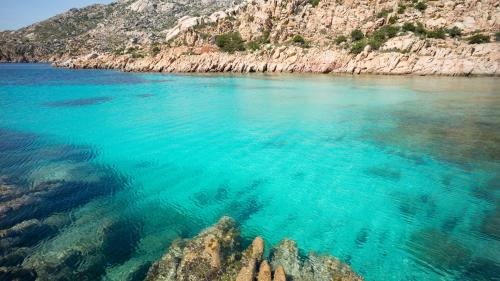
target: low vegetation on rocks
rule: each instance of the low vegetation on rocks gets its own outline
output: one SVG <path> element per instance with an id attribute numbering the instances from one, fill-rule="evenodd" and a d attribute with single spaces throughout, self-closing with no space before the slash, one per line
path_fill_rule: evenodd
<path id="1" fill-rule="evenodd" d="M 467 40 L 469 43 L 470 44 L 479 44 L 486 43 L 490 42 L 490 36 L 485 35 L 480 33 L 476 33 L 467 38 Z"/>
<path id="2" fill-rule="evenodd" d="M 244 51 L 245 49 L 245 45 L 240 33 L 238 32 L 230 32 L 225 34 L 217 35 L 215 38 L 216 45 L 224 52 L 233 53 L 237 51 Z"/>
<path id="3" fill-rule="evenodd" d="M 308 0 L 308 3 L 312 5 L 314 7 L 318 6 L 318 5 L 320 1 L 321 0 Z"/>

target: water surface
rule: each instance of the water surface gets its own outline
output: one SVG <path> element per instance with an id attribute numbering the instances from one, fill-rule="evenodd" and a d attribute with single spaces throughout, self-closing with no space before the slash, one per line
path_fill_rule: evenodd
<path id="1" fill-rule="evenodd" d="M 425 77 L 257 75 L 178 75 L 122 73 L 114 71 L 54 69 L 46 65 L 0 65 L 0 173 L 6 182 L 28 191 L 48 182 L 63 185 L 55 194 L 50 193 L 8 219 L 0 216 L 0 228 L 6 229 L 27 219 L 35 218 L 51 226 L 47 232 L 3 248 L 3 254 L 24 251 L 17 263 L 53 280 L 69 277 L 85 280 L 141 280 L 151 261 L 160 257 L 174 238 L 192 236 L 224 215 L 231 215 L 241 224 L 245 238 L 262 235 L 269 245 L 287 237 L 296 240 L 304 253 L 311 251 L 334 255 L 348 263 L 368 280 L 499 280 L 500 270 L 500 82 L 497 78 L 443 78 Z M 9 197 L 3 196 L 0 204 L 7 204 Z"/>

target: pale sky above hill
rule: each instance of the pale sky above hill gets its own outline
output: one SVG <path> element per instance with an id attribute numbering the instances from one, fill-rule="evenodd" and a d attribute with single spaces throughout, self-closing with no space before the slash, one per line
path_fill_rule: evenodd
<path id="1" fill-rule="evenodd" d="M 107 3 L 114 2 L 111 0 L 0 0 L 0 30 L 10 30 L 17 29 L 48 18 L 55 15 L 76 7 L 83 7 L 91 4 L 100 3 Z"/>

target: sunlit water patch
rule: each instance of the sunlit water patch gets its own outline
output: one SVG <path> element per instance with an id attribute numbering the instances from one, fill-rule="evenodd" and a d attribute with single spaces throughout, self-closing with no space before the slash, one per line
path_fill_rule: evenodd
<path id="1" fill-rule="evenodd" d="M 270 245 L 285 237 L 296 239 L 303 252 L 313 251 L 335 255 L 352 266 L 368 280 L 497 280 L 500 275 L 500 81 L 496 78 L 347 77 L 282 75 L 176 75 L 123 73 L 112 71 L 54 69 L 44 65 L 13 65 L 0 65 L 0 171 L 2 187 L 0 196 L 1 266 L 12 269 L 9 274 L 29 279 L 35 276 L 51 280 L 141 280 L 151 262 L 160 257 L 173 239 L 192 236 L 224 215 L 231 215 L 241 224 L 246 238 L 262 235 Z M 21 201 L 17 198 L 30 198 L 34 201 Z"/>

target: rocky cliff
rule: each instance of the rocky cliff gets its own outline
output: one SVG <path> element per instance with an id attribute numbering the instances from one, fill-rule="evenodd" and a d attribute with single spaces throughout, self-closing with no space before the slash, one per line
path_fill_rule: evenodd
<path id="1" fill-rule="evenodd" d="M 255 238 L 246 250 L 241 248 L 241 239 L 238 227 L 232 219 L 224 217 L 218 223 L 202 232 L 191 240 L 176 240 L 161 259 L 153 264 L 147 274 L 146 281 L 176 281 L 187 280 L 191 281 L 204 280 L 269 281 L 273 280 L 278 281 L 292 280 L 297 281 L 311 281 L 315 280 L 328 281 L 363 281 L 361 277 L 351 270 L 349 266 L 332 257 L 312 254 L 304 258 L 300 257 L 298 249 L 294 241 L 286 239 L 281 241 L 277 246 L 272 249 L 269 260 L 264 257 L 264 240 L 259 237 Z"/>
<path id="2" fill-rule="evenodd" d="M 193 72 L 294 72 L 444 75 L 498 75 L 500 63 L 500 34 L 500 4 L 493 0 L 451 1 L 441 0 L 433 1 L 381 0 L 377 1 L 333 0 L 308 1 L 304 0 L 248 0 L 238 5 L 208 16 L 182 18 L 173 28 L 166 32 L 166 42 L 154 56 L 147 48 L 142 48 L 140 52 L 147 55 L 100 53 L 58 61 L 57 66 L 80 68 L 111 68 L 129 71 Z"/>
<path id="3" fill-rule="evenodd" d="M 119 0 L 108 5 L 94 5 L 79 9 L 74 9 L 46 20 L 15 31 L 6 31 L 0 32 L 0 62 L 10 61 L 17 62 L 42 61 L 53 61 L 58 59 L 62 56 L 74 56 L 96 52 L 115 52 L 139 45 L 143 46 L 159 44 L 164 41 L 166 31 L 174 25 L 179 18 L 187 15 L 196 16 L 205 15 L 232 5 L 241 0 L 202 0 L 198 1 L 184 0 Z"/>
<path id="4" fill-rule="evenodd" d="M 155 20 L 145 29 L 149 30 L 158 25 L 160 31 L 151 33 L 154 38 L 135 36 L 133 40 L 105 40 L 100 36 L 79 46 L 78 51 L 74 52 L 67 48 L 51 59 L 57 66 L 73 68 L 109 68 L 130 71 L 187 72 L 292 72 L 400 74 L 435 75 L 487 75 L 498 76 L 500 72 L 500 2 L 493 0 L 376 0 L 247 0 L 212 13 L 214 5 L 209 5 L 202 15 L 187 12 L 175 14 L 179 19 L 175 25 L 162 23 L 166 18 Z M 142 3 L 153 1 L 140 0 L 126 6 L 127 11 L 132 10 L 156 12 L 160 6 L 148 6 Z M 120 33 L 112 26 L 102 29 L 97 34 L 116 37 Z M 208 1 L 192 1 L 192 5 L 198 7 Z M 130 18 L 127 22 L 142 22 L 137 18 Z M 126 4 L 119 2 L 111 5 L 120 7 Z M 120 42 L 113 45 L 103 42 Z M 228 7 L 222 1 L 219 6 Z"/>

